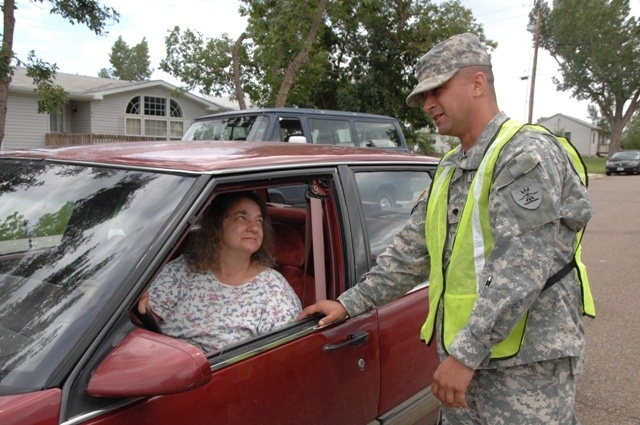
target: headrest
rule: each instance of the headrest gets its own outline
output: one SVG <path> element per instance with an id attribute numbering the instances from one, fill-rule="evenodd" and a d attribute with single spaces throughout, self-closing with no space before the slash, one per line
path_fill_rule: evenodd
<path id="1" fill-rule="evenodd" d="M 272 224 L 275 236 L 275 253 L 277 264 L 291 266 L 301 268 L 304 264 L 305 249 L 303 240 L 301 236 L 294 228 L 287 224 L 281 223 L 274 223 Z"/>

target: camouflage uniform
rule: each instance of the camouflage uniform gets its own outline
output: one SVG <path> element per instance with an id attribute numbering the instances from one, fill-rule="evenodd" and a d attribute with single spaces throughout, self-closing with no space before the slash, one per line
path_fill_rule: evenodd
<path id="1" fill-rule="evenodd" d="M 489 203 L 491 225 L 495 243 L 482 272 L 492 278 L 491 285 L 480 291 L 467 325 L 456 336 L 450 347 L 449 353 L 476 371 L 466 396 L 471 409 L 442 409 L 444 423 L 541 423 L 576 423 L 574 414 L 575 378 L 582 370 L 585 345 L 581 314 L 580 285 L 575 272 L 570 273 L 549 289 L 541 292 L 547 279 L 573 258 L 576 233 L 586 225 L 592 214 L 591 205 L 586 191 L 565 152 L 551 136 L 532 132 L 518 132 L 504 148 L 496 165 Z M 378 258 L 376 266 L 366 274 L 358 285 L 338 298 L 351 316 L 392 301 L 428 278 L 430 265 L 425 244 L 425 221 L 426 203 L 424 199 L 418 203 L 407 224 L 394 241 Z M 451 184 L 448 211 L 449 229 L 444 265 L 448 264 L 452 243 L 471 182 L 487 147 L 507 117 L 500 112 L 485 128 L 473 147 L 465 154 L 461 148 L 448 160 L 456 167 Z M 490 360 L 490 348 L 505 337 L 528 310 L 529 317 L 522 346 L 518 354 L 509 359 Z M 541 202 L 534 210 L 518 204 L 516 195 L 524 182 L 532 179 L 538 183 Z M 436 336 L 440 359 L 446 358 L 438 332 Z M 436 329 L 441 329 L 441 304 L 436 321 Z"/>

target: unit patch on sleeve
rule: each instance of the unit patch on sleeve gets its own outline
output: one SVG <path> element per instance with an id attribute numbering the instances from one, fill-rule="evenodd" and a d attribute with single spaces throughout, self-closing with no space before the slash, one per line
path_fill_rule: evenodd
<path id="1" fill-rule="evenodd" d="M 511 194 L 515 202 L 520 206 L 524 208 L 533 210 L 538 208 L 542 201 L 542 193 L 537 183 L 535 182 L 528 182 L 518 188 L 511 191 Z"/>

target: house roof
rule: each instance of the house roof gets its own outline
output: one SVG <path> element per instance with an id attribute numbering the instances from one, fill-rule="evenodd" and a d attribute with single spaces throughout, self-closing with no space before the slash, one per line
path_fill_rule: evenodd
<path id="1" fill-rule="evenodd" d="M 56 72 L 54 82 L 68 92 L 70 99 L 81 100 L 102 100 L 105 96 L 133 91 L 139 91 L 154 87 L 162 87 L 170 91 L 178 92 L 179 88 L 162 80 L 130 81 L 96 77 Z M 32 93 L 35 88 L 32 78 L 26 75 L 26 67 L 17 67 L 14 71 L 9 89 L 10 92 L 24 92 Z M 229 111 L 228 107 L 187 92 L 181 92 L 180 95 L 205 106 L 209 110 L 213 112 Z"/>
<path id="2" fill-rule="evenodd" d="M 590 123 L 580 119 L 563 114 L 559 113 L 557 113 L 549 117 L 542 118 L 539 122 L 540 123 L 551 120 L 555 118 L 563 118 L 568 120 L 573 121 L 579 124 L 587 127 L 594 130 L 599 130 L 599 128 Z"/>

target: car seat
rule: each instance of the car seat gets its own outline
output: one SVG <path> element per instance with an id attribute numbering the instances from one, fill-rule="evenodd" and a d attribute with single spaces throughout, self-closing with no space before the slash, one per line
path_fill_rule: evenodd
<path id="1" fill-rule="evenodd" d="M 275 236 L 275 253 L 277 265 L 273 268 L 284 276 L 295 291 L 304 307 L 315 303 L 315 279 L 304 270 L 305 256 L 305 248 L 303 240 L 299 232 L 289 225 L 284 223 L 272 223 Z"/>

